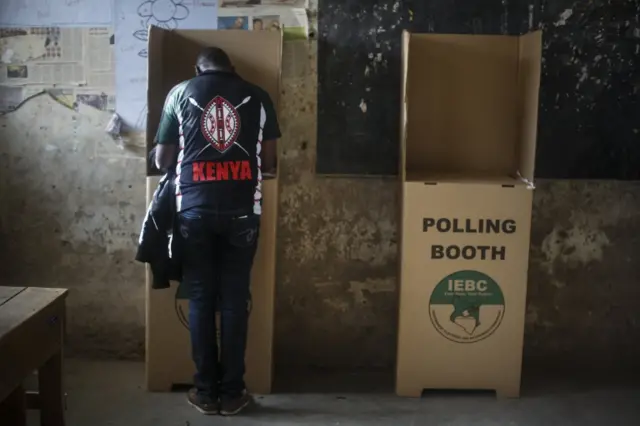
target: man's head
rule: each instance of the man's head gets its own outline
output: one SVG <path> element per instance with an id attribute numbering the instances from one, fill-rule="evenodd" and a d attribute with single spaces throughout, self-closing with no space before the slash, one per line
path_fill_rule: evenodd
<path id="1" fill-rule="evenodd" d="M 233 28 L 234 29 L 244 29 L 245 27 L 245 18 L 241 17 L 237 17 L 234 23 Z"/>
<path id="2" fill-rule="evenodd" d="M 233 71 L 234 68 L 227 54 L 222 49 L 215 47 L 207 47 L 202 50 L 198 56 L 196 63 L 196 74 L 200 74 L 207 71 Z"/>
<path id="3" fill-rule="evenodd" d="M 256 30 L 262 30 L 263 28 L 263 22 L 261 19 L 257 18 L 253 20 L 253 29 Z"/>

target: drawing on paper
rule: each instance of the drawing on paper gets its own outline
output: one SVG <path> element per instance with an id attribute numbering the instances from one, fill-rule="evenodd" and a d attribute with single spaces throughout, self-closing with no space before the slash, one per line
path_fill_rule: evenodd
<path id="1" fill-rule="evenodd" d="M 148 40 L 148 26 L 153 25 L 170 30 L 176 29 L 179 22 L 187 18 L 190 12 L 189 8 L 183 4 L 184 0 L 146 0 L 140 4 L 136 12 L 140 18 L 141 29 L 136 30 L 132 35 L 137 39 L 146 43 Z M 146 58 L 148 54 L 146 47 L 137 54 L 141 57 Z"/>

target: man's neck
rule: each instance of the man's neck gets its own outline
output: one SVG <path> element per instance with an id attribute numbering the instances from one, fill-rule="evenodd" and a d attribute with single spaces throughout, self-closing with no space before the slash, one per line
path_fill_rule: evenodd
<path id="1" fill-rule="evenodd" d="M 222 68 L 215 67 L 211 68 L 203 69 L 202 72 L 203 74 L 206 73 L 220 72 L 221 73 L 233 73 L 234 71 L 233 69 L 227 68 Z"/>

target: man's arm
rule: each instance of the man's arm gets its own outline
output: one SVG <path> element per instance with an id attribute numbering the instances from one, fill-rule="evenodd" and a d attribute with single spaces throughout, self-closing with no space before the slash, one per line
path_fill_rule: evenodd
<path id="1" fill-rule="evenodd" d="M 265 173 L 270 174 L 275 174 L 277 169 L 277 139 L 271 139 L 263 141 L 262 146 L 261 156 L 262 168 Z"/>
<path id="2" fill-rule="evenodd" d="M 277 139 L 281 137 L 281 133 L 275 109 L 272 101 L 268 94 L 265 91 L 263 98 L 262 106 L 264 110 L 265 114 L 263 118 L 265 119 L 263 127 L 263 138 L 261 152 L 261 156 L 262 170 L 268 174 L 275 174 L 277 166 Z"/>
<path id="3" fill-rule="evenodd" d="M 156 146 L 155 162 L 157 169 L 165 171 L 175 164 L 177 155 L 179 139 L 179 124 L 176 112 L 177 102 L 175 89 L 169 93 L 166 99 L 155 140 Z"/>
<path id="4" fill-rule="evenodd" d="M 158 148 L 156 152 L 156 159 L 155 157 L 156 167 L 160 170 L 165 171 L 174 165 L 177 155 L 177 144 L 160 144 L 160 142 L 157 146 Z"/>

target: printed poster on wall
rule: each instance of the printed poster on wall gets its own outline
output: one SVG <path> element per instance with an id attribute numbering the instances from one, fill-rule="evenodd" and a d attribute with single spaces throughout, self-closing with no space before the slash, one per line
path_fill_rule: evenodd
<path id="1" fill-rule="evenodd" d="M 239 29 L 261 31 L 283 30 L 284 41 L 308 38 L 309 29 L 307 12 L 304 7 L 292 7 L 306 4 L 305 0 L 222 0 L 218 20 L 218 29 Z"/>

